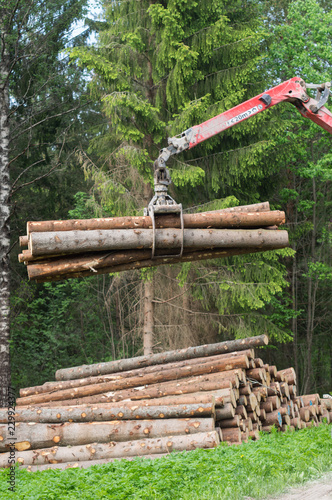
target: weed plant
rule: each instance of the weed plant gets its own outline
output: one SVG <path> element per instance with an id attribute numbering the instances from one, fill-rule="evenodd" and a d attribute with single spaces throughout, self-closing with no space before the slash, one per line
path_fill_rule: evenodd
<path id="1" fill-rule="evenodd" d="M 270 434 L 264 434 L 258 442 L 250 441 L 237 446 L 229 446 L 223 443 L 218 448 L 211 450 L 197 450 L 190 452 L 173 453 L 166 457 L 154 460 L 138 458 L 132 461 L 123 460 L 82 469 L 51 470 L 34 472 L 18 469 L 16 475 L 16 493 L 9 492 L 7 482 L 8 470 L 4 469 L 0 471 L 0 499 L 49 500 L 99 500 L 103 499 L 124 500 L 238 500 L 248 497 L 252 499 L 265 499 L 270 495 L 282 492 L 285 488 L 318 478 L 325 472 L 332 470 L 332 450 L 331 427 L 325 424 L 315 428 L 308 428 L 300 431 L 281 433 L 274 431 Z"/>

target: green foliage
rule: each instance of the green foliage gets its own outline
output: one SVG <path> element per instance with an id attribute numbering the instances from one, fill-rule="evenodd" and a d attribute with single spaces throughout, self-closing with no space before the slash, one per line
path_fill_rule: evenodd
<path id="1" fill-rule="evenodd" d="M 297 352 L 295 361 L 304 392 L 322 390 L 329 387 L 332 372 L 325 360 L 324 351 L 332 340 L 328 334 L 332 318 L 330 312 L 331 292 L 330 279 L 331 231 L 329 217 L 331 198 L 329 186 L 332 171 L 331 166 L 331 136 L 316 125 L 284 107 L 281 119 L 286 119 L 289 124 L 286 135 L 277 140 L 281 145 L 288 144 L 288 156 L 285 166 L 287 187 L 281 191 L 280 201 L 285 208 L 290 230 L 290 239 L 293 247 L 296 252 L 295 263 L 288 262 L 289 279 L 293 284 L 291 292 L 296 321 L 291 322 L 296 337 L 296 345 L 306 345 Z M 298 1 L 290 2 L 280 23 L 272 25 L 273 36 L 267 59 L 267 71 L 274 81 L 284 80 L 297 75 L 302 77 L 306 83 L 320 83 L 331 80 L 331 66 L 332 60 L 330 51 L 332 18 L 330 10 L 325 8 L 324 3 L 314 0 Z M 314 91 L 307 92 L 314 97 Z"/>
<path id="2" fill-rule="evenodd" d="M 330 9 L 325 10 L 317 0 L 298 0 L 289 4 L 286 22 L 276 26 L 274 30 L 274 41 L 270 49 L 273 54 L 273 60 L 270 60 L 270 66 L 274 71 L 275 78 L 290 78 L 286 75 L 296 76 L 299 75 L 309 83 L 319 83 L 331 80 L 330 72 L 331 56 L 330 46 L 332 41 L 332 14 Z"/>
<path id="3" fill-rule="evenodd" d="M 109 155 L 123 143 L 142 151 L 146 164 L 131 165 L 144 173 L 144 179 L 151 180 L 152 161 L 157 157 L 159 148 L 165 144 L 166 132 L 176 134 L 198 122 L 205 120 L 244 100 L 248 94 L 247 85 L 256 75 L 263 32 L 256 17 L 255 7 L 248 2 L 245 9 L 239 3 L 215 2 L 185 4 L 181 1 L 151 4 L 131 1 L 113 6 L 105 2 L 107 24 L 100 33 L 98 45 L 90 49 L 77 47 L 71 51 L 71 59 L 83 67 L 93 71 L 93 77 L 90 84 L 91 92 L 101 100 L 105 116 L 109 118 L 107 127 L 94 142 L 93 148 L 96 153 L 100 144 L 104 143 L 105 134 L 109 138 L 108 147 Z M 261 118 L 255 118 L 252 123 L 239 127 L 237 132 L 229 132 L 224 145 L 219 137 L 212 139 L 206 144 L 197 148 L 196 159 L 211 154 L 212 172 L 207 169 L 204 160 L 189 164 L 194 155 L 186 152 L 185 160 L 176 158 L 170 165 L 176 192 L 188 199 L 198 193 L 192 189 L 205 183 L 199 201 L 234 194 L 223 191 L 220 180 L 225 181 L 235 189 L 239 188 L 244 176 L 257 181 L 263 170 L 257 165 L 267 148 L 264 140 L 248 139 L 260 129 Z M 244 148 L 246 154 L 235 156 L 241 142 L 252 142 Z M 108 174 L 111 178 L 117 162 L 113 155 L 114 162 Z M 228 152 L 223 155 L 217 154 L 221 149 Z"/>
<path id="4" fill-rule="evenodd" d="M 73 196 L 74 202 L 74 208 L 68 211 L 69 217 L 73 219 L 86 219 L 90 218 L 94 215 L 89 205 L 90 198 L 88 194 L 84 192 L 78 192 Z"/>
<path id="5" fill-rule="evenodd" d="M 65 363 L 73 359 L 73 352 L 76 347 L 68 326 L 68 338 L 64 338 L 65 322 L 70 318 L 74 321 L 75 311 L 70 309 L 81 292 L 77 287 L 67 292 L 63 287 L 49 294 L 46 288 L 27 283 L 26 267 L 17 262 L 18 247 L 17 242 L 19 235 L 26 234 L 26 220 L 50 220 L 67 218 L 76 192 L 86 188 L 83 174 L 73 152 L 79 141 L 83 144 L 89 137 L 89 112 L 94 106 L 88 103 L 86 92 L 86 81 L 81 70 L 75 65 L 69 66 L 63 50 L 75 43 L 85 44 L 91 31 L 87 29 L 83 35 L 73 36 L 73 26 L 87 14 L 87 0 L 51 0 L 27 2 L 17 2 L 9 0 L 1 3 L 1 53 L 7 55 L 1 61 L 1 78 L 6 64 L 9 65 L 8 87 L 10 104 L 9 122 L 10 130 L 10 150 L 11 210 L 10 221 L 12 245 L 11 250 L 11 363 L 13 384 L 16 388 L 53 379 L 55 366 L 60 362 L 63 352 Z M 87 359 L 81 352 L 77 359 Z M 2 32 L 4 24 L 9 34 Z M 78 325 L 79 311 L 75 320 Z"/>
<path id="6" fill-rule="evenodd" d="M 166 135 L 175 135 L 230 108 L 263 90 L 264 83 L 253 84 L 261 79 L 261 61 L 267 33 L 258 16 L 257 4 L 249 2 L 208 1 L 189 4 L 180 0 L 153 3 L 131 1 L 115 4 L 105 1 L 105 23 L 94 48 L 77 47 L 70 52 L 71 59 L 91 72 L 90 89 L 93 97 L 100 99 L 105 119 L 96 137 L 90 144 L 89 157 L 83 153 L 81 159 L 86 175 L 94 182 L 93 198 L 97 215 L 136 214 L 149 200 L 142 183 L 152 184 L 152 168 L 159 149 L 166 144 Z M 171 187 L 172 195 L 185 205 L 194 206 L 191 210 L 209 210 L 260 201 L 275 187 L 270 181 L 277 167 L 271 161 L 277 142 L 274 136 L 282 134 L 288 122 L 279 124 L 274 121 L 272 112 L 258 115 L 189 151 L 170 160 L 169 165 L 173 183 Z M 217 261 L 210 270 L 200 265 L 185 265 L 178 278 L 181 285 L 192 278 L 196 283 L 191 289 L 194 299 L 199 300 L 204 309 L 221 315 L 214 327 L 227 335 L 246 336 L 268 330 L 279 339 L 290 338 L 281 329 L 281 324 L 286 325 L 290 314 L 285 305 L 278 312 L 278 326 L 273 327 L 263 309 L 277 296 L 281 302 L 282 291 L 286 286 L 285 267 L 279 264 L 281 252 L 275 257 L 250 257 Z M 209 276 L 207 284 L 200 276 Z M 282 310 L 286 318 L 280 320 Z"/>
<path id="7" fill-rule="evenodd" d="M 307 273 L 303 273 L 303 277 L 318 280 L 325 282 L 326 281 L 331 281 L 332 277 L 332 266 L 322 262 L 309 262 L 308 265 L 308 271 Z"/>
<path id="8" fill-rule="evenodd" d="M 332 468 L 331 445 L 331 426 L 322 425 L 317 428 L 310 428 L 295 432 L 280 433 L 275 431 L 268 435 L 264 434 L 258 442 L 250 441 L 239 446 L 230 446 L 223 444 L 213 450 L 203 450 L 199 449 L 190 452 L 172 453 L 166 457 L 153 460 L 138 458 L 132 461 L 123 460 L 84 469 L 53 470 L 32 473 L 25 470 L 17 470 L 16 475 L 17 486 L 15 495 L 7 491 L 7 470 L 0 470 L 0 487 L 1 497 L 5 500 L 13 498 L 28 500 L 74 500 L 79 496 L 82 500 L 93 498 L 97 499 L 138 500 L 171 500 L 175 497 L 182 500 L 209 500 L 217 498 L 221 500 L 233 500 L 249 497 L 258 500 L 277 493 L 281 493 L 287 488 L 297 485 L 302 485 L 310 479 L 316 479 Z"/>
<path id="9" fill-rule="evenodd" d="M 37 291 L 34 287 L 26 285 L 12 295 L 11 353 L 12 363 L 12 378 L 14 387 L 25 387 L 54 379 L 54 371 L 61 367 L 93 362 L 109 351 L 105 345 L 102 322 L 99 316 L 98 304 L 87 282 L 76 280 L 59 283 L 45 283 L 42 288 Z M 24 358 L 24 367 L 21 366 Z"/>
<path id="10" fill-rule="evenodd" d="M 194 298 L 199 300 L 207 311 L 217 311 L 219 315 L 214 321 L 220 333 L 227 338 L 231 335 L 238 338 L 268 333 L 271 339 L 281 342 L 291 341 L 291 333 L 288 327 L 289 320 L 294 315 L 289 302 L 283 300 L 284 290 L 288 285 L 285 275 L 285 266 L 280 260 L 280 256 L 291 257 L 295 253 L 290 249 L 214 260 L 209 266 L 195 265 L 195 279 L 192 283 L 191 289 Z M 178 278 L 182 284 L 195 264 L 185 264 Z"/>

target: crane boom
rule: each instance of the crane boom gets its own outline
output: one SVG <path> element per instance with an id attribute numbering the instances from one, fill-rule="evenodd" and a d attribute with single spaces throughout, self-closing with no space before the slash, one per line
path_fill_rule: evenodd
<path id="1" fill-rule="evenodd" d="M 305 91 L 307 87 L 305 83 L 302 79 L 295 77 L 289 80 L 222 113 L 204 122 L 189 129 L 179 136 L 169 139 L 169 144 L 174 145 L 177 154 L 183 145 L 183 149 L 191 148 L 229 128 L 273 106 L 282 102 L 289 102 L 296 106 L 300 113 L 313 121 L 332 134 L 332 113 L 322 105 L 327 101 L 331 84 L 327 83 L 311 87 L 319 89 L 319 100 L 310 98 Z M 184 137 L 184 141 L 180 140 Z"/>
<path id="2" fill-rule="evenodd" d="M 171 156 L 192 148 L 212 137 L 282 102 L 291 102 L 303 116 L 311 120 L 327 131 L 332 134 L 332 113 L 324 106 L 327 101 L 331 92 L 331 82 L 320 84 L 307 84 L 300 77 L 294 77 L 198 125 L 193 126 L 175 137 L 168 138 L 168 147 L 162 149 L 157 159 L 154 163 L 154 180 L 155 194 L 145 211 L 145 215 L 150 215 L 154 223 L 154 214 L 167 213 L 171 212 L 178 213 L 182 218 L 182 206 L 176 203 L 167 192 L 167 187 L 171 182 L 170 175 L 165 163 Z M 311 98 L 307 93 L 307 89 L 317 89 L 316 98 Z"/>

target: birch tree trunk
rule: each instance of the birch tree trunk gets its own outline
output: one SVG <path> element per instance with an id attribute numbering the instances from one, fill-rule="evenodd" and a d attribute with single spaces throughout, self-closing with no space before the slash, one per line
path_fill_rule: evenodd
<path id="1" fill-rule="evenodd" d="M 9 200 L 10 196 L 9 161 L 9 72 L 9 58 L 7 41 L 9 36 L 6 25 L 6 18 L 8 21 L 8 14 L 7 9 L 1 7 L 0 12 L 1 51 L 0 70 L 0 406 L 7 406 L 7 393 L 11 383 L 10 370 L 9 343 L 9 318 L 10 306 L 9 302 L 10 292 L 9 269 L 10 231 L 9 223 L 10 209 Z"/>
<path id="2" fill-rule="evenodd" d="M 68 123 L 59 119 L 77 110 L 80 104 L 68 94 L 75 90 L 75 96 L 79 95 L 80 86 L 76 84 L 76 79 L 72 73 L 69 79 L 63 77 L 64 66 L 59 59 L 59 54 L 68 41 L 70 28 L 74 22 L 82 16 L 86 0 L 52 0 L 43 2 L 15 0 L 2 0 L 0 4 L 0 389 L 0 406 L 7 406 L 7 394 L 10 383 L 9 334 L 10 336 L 9 313 L 10 281 L 9 276 L 10 229 L 9 220 L 15 201 L 16 193 L 49 175 L 60 165 L 60 158 L 64 152 Z M 22 208 L 22 200 L 29 198 L 25 195 L 18 199 L 17 207 L 18 211 Z M 45 140 L 41 137 L 45 133 L 46 124 L 50 124 L 49 135 Z M 53 139 L 52 145 L 48 140 L 52 135 Z"/>

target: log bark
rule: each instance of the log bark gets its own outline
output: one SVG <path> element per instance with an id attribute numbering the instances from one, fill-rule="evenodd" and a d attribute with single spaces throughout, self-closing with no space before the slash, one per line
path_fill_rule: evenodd
<path id="1" fill-rule="evenodd" d="M 244 354 L 233 358 L 228 358 L 216 361 L 210 361 L 200 364 L 195 364 L 173 369 L 171 369 L 135 377 L 123 378 L 100 383 L 87 385 L 29 396 L 20 399 L 18 404 L 36 404 L 48 401 L 62 400 L 66 399 L 82 397 L 110 391 L 114 391 L 128 388 L 180 379 L 203 374 L 222 372 L 221 378 L 228 375 L 223 373 L 237 368 L 246 368 L 248 365 L 248 358 Z"/>
<path id="2" fill-rule="evenodd" d="M 296 375 L 295 371 L 293 367 L 288 368 L 283 370 L 279 370 L 277 373 L 276 381 L 282 381 L 281 378 L 282 376 L 287 377 L 287 383 L 290 385 L 296 385 Z M 279 379 L 280 376 L 280 380 Z"/>
<path id="3" fill-rule="evenodd" d="M 214 398 L 216 408 L 224 406 L 225 397 L 218 394 L 223 391 L 215 390 L 213 391 L 204 391 L 193 393 L 188 393 L 176 395 L 166 396 L 158 398 L 145 399 L 135 400 L 125 399 L 113 402 L 108 402 L 104 400 L 100 402 L 91 401 L 91 398 L 80 398 L 90 401 L 82 401 L 78 399 L 42 403 L 37 406 L 31 405 L 21 405 L 15 408 L 42 408 L 47 407 L 51 408 L 64 407 L 72 408 L 73 407 L 78 407 L 84 409 L 88 405 L 92 405 L 95 407 L 108 409 L 125 407 L 130 408 L 140 406 L 154 406 L 163 405 L 168 406 L 182 404 L 210 404 Z"/>
<path id="4" fill-rule="evenodd" d="M 227 419 L 232 419 L 235 415 L 235 410 L 232 404 L 230 403 L 226 403 L 223 408 L 217 409 L 215 411 L 215 417 L 216 421 L 219 421 Z"/>
<path id="5" fill-rule="evenodd" d="M 255 364 L 255 368 L 260 368 L 264 367 L 264 363 L 262 359 L 260 358 L 254 358 L 253 360 Z"/>
<path id="6" fill-rule="evenodd" d="M 152 248 L 153 238 L 153 229 L 147 229 L 141 230 L 133 229 L 117 230 L 68 231 L 41 233 L 31 233 L 29 237 L 29 249 L 33 256 L 43 256 L 67 253 L 72 254 L 76 253 L 102 251 L 126 250 L 142 248 L 147 249 Z M 238 248 L 257 247 L 261 249 L 283 248 L 288 246 L 288 232 L 284 230 L 273 231 L 261 229 L 183 229 L 183 244 L 185 248 L 198 249 L 215 247 L 232 248 Z M 182 229 L 156 229 L 155 234 L 156 249 L 171 249 L 180 248 L 182 244 Z"/>
<path id="7" fill-rule="evenodd" d="M 315 405 L 315 404 L 319 405 L 321 400 L 319 394 L 315 393 L 317 394 L 303 395 L 301 396 L 304 406 Z"/>
<path id="8" fill-rule="evenodd" d="M 142 367 L 201 357 L 205 357 L 237 351 L 242 351 L 251 348 L 267 345 L 269 340 L 266 334 L 258 336 L 234 340 L 213 344 L 209 344 L 155 354 L 148 356 L 143 356 L 107 362 L 64 369 L 61 369 L 56 372 L 56 380 L 66 380 L 75 379 L 88 376 L 93 376 L 103 374 L 107 374 L 129 370 Z"/>
<path id="9" fill-rule="evenodd" d="M 252 440 L 256 441 L 260 439 L 260 435 L 258 430 L 249 430 L 249 436 Z"/>
<path id="10" fill-rule="evenodd" d="M 248 417 L 247 411 L 244 405 L 238 405 L 235 410 L 235 412 L 236 414 L 241 416 L 243 419 L 247 419 Z"/>
<path id="11" fill-rule="evenodd" d="M 236 397 L 236 393 L 237 389 L 233 388 L 232 389 L 228 388 L 224 389 L 221 389 L 209 391 L 191 393 L 192 396 L 197 398 L 198 402 L 200 399 L 200 395 L 203 394 L 208 395 L 212 398 L 214 398 L 216 403 L 216 407 L 220 406 L 219 407 L 227 405 L 229 403 L 235 408 L 237 403 L 236 402 L 237 398 Z M 218 405 L 218 400 L 221 399 L 223 403 Z"/>
<path id="12" fill-rule="evenodd" d="M 232 207 L 227 209 L 191 214 L 183 214 L 184 227 L 213 227 L 212 224 L 219 224 L 215 227 L 219 227 L 225 221 L 233 225 L 238 223 L 245 224 L 245 217 L 249 215 L 250 224 L 259 217 L 259 227 L 261 227 L 261 222 L 262 218 L 267 217 L 271 224 L 265 225 L 279 224 L 271 220 L 278 220 L 280 224 L 284 222 L 284 212 L 274 211 L 270 211 L 268 202 L 262 203 L 244 206 Z M 152 219 L 148 216 L 122 217 L 91 219 L 76 219 L 61 221 L 57 220 L 49 221 L 31 221 L 27 222 L 27 237 L 32 232 L 44 232 L 99 229 L 148 228 L 152 227 Z M 170 214 L 156 217 L 156 228 L 165 228 L 180 227 L 178 217 Z"/>
<path id="13" fill-rule="evenodd" d="M 247 396 L 243 395 L 241 395 L 240 397 L 239 395 L 238 401 L 239 405 L 247 406 L 248 402 Z"/>
<path id="14" fill-rule="evenodd" d="M 236 255 L 241 255 L 255 253 L 269 250 L 270 249 L 249 248 L 222 248 L 206 249 L 195 251 L 185 249 L 182 257 L 157 257 L 151 260 L 151 251 L 141 250 L 120 252 L 106 252 L 90 253 L 90 258 L 76 256 L 67 256 L 63 259 L 59 261 L 56 257 L 51 261 L 45 261 L 45 257 L 37 257 L 33 260 L 32 255 L 20 254 L 19 261 L 27 263 L 28 277 L 37 282 L 49 282 L 72 278 L 80 278 L 115 272 L 120 272 L 131 270 L 185 262 L 191 262 L 209 259 L 224 258 Z M 169 249 L 167 253 L 171 254 L 178 253 L 178 250 Z M 109 260 L 113 262 L 108 266 Z M 133 258 L 135 253 L 138 258 Z M 41 261 L 35 266 L 38 260 Z M 161 251 L 162 255 L 166 252 Z M 160 253 L 159 249 L 156 254 Z M 29 261 L 33 262 L 29 265 Z M 117 263 L 119 261 L 123 263 Z"/>
<path id="15" fill-rule="evenodd" d="M 68 422 L 59 424 L 51 424 L 18 422 L 16 425 L 15 434 L 17 441 L 15 441 L 15 448 L 19 451 L 30 449 L 35 449 L 57 445 L 62 446 L 72 446 L 83 445 L 96 442 L 102 443 L 106 443 L 110 441 L 126 441 L 130 437 L 131 441 L 144 438 L 155 438 L 165 436 L 192 434 L 199 432 L 213 432 L 215 423 L 214 418 L 187 418 L 185 419 L 149 420 L 131 421 L 120 421 L 77 423 Z M 10 436 L 7 436 L 8 430 L 6 425 L 0 424 L 0 435 L 3 439 L 0 443 L 0 452 L 8 451 L 10 447 Z"/>
<path id="16" fill-rule="evenodd" d="M 285 222 L 285 213 L 281 211 L 247 212 L 243 211 L 226 212 L 222 211 L 207 212 L 188 214 L 183 214 L 183 222 L 185 228 L 219 228 L 260 228 L 273 226 L 277 227 Z M 34 232 L 49 232 L 102 230 L 147 229 L 152 228 L 152 219 L 148 216 L 139 216 L 137 217 L 122 217 L 79 220 L 75 220 L 32 222 L 27 222 L 27 230 L 28 234 L 20 237 L 20 246 L 27 246 L 30 234 Z M 172 214 L 166 215 L 159 215 L 155 221 L 157 229 L 168 228 L 181 228 L 179 217 Z"/>
<path id="17" fill-rule="evenodd" d="M 252 391 L 251 387 L 249 383 L 246 384 L 246 385 L 239 388 L 239 391 L 240 395 L 244 395 L 246 396 L 250 395 Z"/>
<path id="18" fill-rule="evenodd" d="M 211 398 L 210 404 L 195 404 L 144 406 L 137 404 L 130 407 L 123 406 L 118 408 L 110 405 L 109 409 L 102 406 L 64 407 L 47 408 L 49 407 L 16 408 L 14 417 L 16 422 L 54 423 L 67 422 L 93 422 L 117 420 L 165 419 L 172 418 L 215 417 L 215 405 Z M 6 409 L 0 409 L 0 423 L 8 423 L 8 413 Z"/>
<path id="19" fill-rule="evenodd" d="M 247 417 L 251 419 L 254 422 L 258 422 L 259 420 L 258 416 L 256 412 L 256 411 L 252 412 L 247 412 Z"/>
<path id="20" fill-rule="evenodd" d="M 136 401 L 143 399 L 148 399 L 161 398 L 166 396 L 170 396 L 194 393 L 198 391 L 211 391 L 228 388 L 230 389 L 234 386 L 239 386 L 239 380 L 238 376 L 235 372 L 230 378 L 218 378 L 219 374 L 213 374 L 195 377 L 191 379 L 184 379 L 179 383 L 175 381 L 162 383 L 149 386 L 110 392 L 79 398 L 57 401 L 55 406 L 63 406 L 102 403 L 111 403 L 126 400 Z M 19 405 L 24 398 L 18 398 L 16 402 Z M 46 403 L 40 403 L 40 406 L 51 404 L 48 402 Z"/>
<path id="21" fill-rule="evenodd" d="M 300 417 L 295 417 L 297 418 L 292 418 L 290 424 L 296 428 L 300 429 L 301 427 L 301 421 Z"/>
<path id="22" fill-rule="evenodd" d="M 280 384 L 280 388 L 281 394 L 287 398 L 287 399 L 291 399 L 290 398 L 289 388 L 287 382 L 281 382 Z"/>
<path id="23" fill-rule="evenodd" d="M 24 236 L 19 236 L 19 245 L 22 249 L 22 247 L 27 247 L 28 245 L 28 235 L 22 235 Z"/>
<path id="24" fill-rule="evenodd" d="M 63 390 L 55 392 L 35 395 L 16 399 L 16 405 L 34 405 L 50 401 L 57 401 L 94 396 L 99 394 L 112 393 L 115 402 L 117 397 L 123 398 L 123 394 L 128 395 L 131 399 L 131 395 L 139 396 L 134 399 L 143 399 L 145 394 L 150 394 L 150 397 L 160 397 L 163 395 L 169 395 L 169 389 L 175 394 L 180 394 L 179 390 L 187 388 L 193 389 L 186 392 L 197 392 L 197 388 L 193 388 L 193 384 L 208 381 L 215 383 L 210 390 L 225 388 L 229 387 L 230 382 L 238 387 L 238 376 L 242 372 L 238 369 L 231 369 L 218 372 L 214 366 L 209 367 L 205 365 L 194 365 L 184 368 L 194 368 L 186 373 L 180 372 L 182 377 L 174 375 L 174 371 L 170 370 L 171 374 L 167 374 L 166 371 L 161 374 L 155 373 L 152 380 L 148 375 L 148 380 L 138 377 L 108 382 Z M 155 382 L 159 380 L 165 380 L 164 382 L 148 384 L 151 380 Z M 221 367 L 230 366 L 232 365 L 222 362 Z M 206 375 L 205 371 L 212 371 L 212 373 Z M 188 378 L 191 370 L 192 378 Z M 176 381 L 181 378 L 181 382 Z"/>
<path id="25" fill-rule="evenodd" d="M 267 387 L 268 395 L 269 396 L 277 395 L 280 396 L 281 394 L 279 382 L 271 382 L 269 386 Z"/>
<path id="26" fill-rule="evenodd" d="M 36 386 L 20 389 L 20 396 L 25 397 L 37 394 L 45 393 L 95 384 L 132 377 L 145 375 L 157 372 L 159 373 L 167 371 L 171 369 L 183 368 L 189 365 L 208 363 L 213 365 L 214 363 L 231 358 L 236 358 L 245 355 L 249 358 L 254 356 L 254 349 L 247 349 L 242 351 L 238 351 L 207 357 L 193 358 L 171 363 L 167 363 L 159 365 L 154 365 L 122 372 L 103 375 L 92 377 L 61 381 L 47 382 L 40 386 Z"/>
<path id="27" fill-rule="evenodd" d="M 241 430 L 238 428 L 223 428 L 222 431 L 222 440 L 231 443 L 241 443 Z"/>
<path id="28" fill-rule="evenodd" d="M 241 432 L 241 441 L 244 442 L 248 442 L 249 436 L 249 432 L 247 429 Z"/>
<path id="29" fill-rule="evenodd" d="M 220 407 L 224 406 L 224 397 L 219 395 L 219 393 L 224 391 L 209 391 L 205 392 L 193 393 L 150 399 L 142 399 L 138 401 L 126 400 L 117 402 L 93 404 L 93 408 L 101 408 L 109 410 L 116 408 L 132 408 L 152 406 L 172 406 L 177 405 L 206 404 L 210 405 L 214 401 L 216 407 Z M 32 405 L 28 406 L 17 406 L 15 410 L 31 409 L 36 410 L 47 407 L 52 408 L 77 408 L 83 411 L 86 408 L 87 404 L 77 405 L 72 404 L 68 405 L 64 404 L 64 400 L 59 402 L 52 402 L 46 403 L 36 406 Z M 6 411 L 6 409 L 1 409 L 0 411 Z"/>
<path id="30" fill-rule="evenodd" d="M 283 424 L 287 425 L 285 426 L 290 426 L 290 416 L 287 414 L 283 415 L 282 418 Z"/>
<path id="31" fill-rule="evenodd" d="M 243 424 L 244 428 L 248 429 L 249 432 L 253 430 L 253 424 L 251 419 L 249 418 L 245 419 L 243 419 L 242 422 L 242 426 Z"/>
<path id="32" fill-rule="evenodd" d="M 259 417 L 261 421 L 264 421 L 266 418 L 266 411 L 264 409 L 260 408 L 260 413 Z"/>
<path id="33" fill-rule="evenodd" d="M 274 365 L 264 365 L 266 369 L 267 367 L 270 374 L 271 378 L 272 379 L 274 380 L 277 374 L 277 367 Z"/>
<path id="34" fill-rule="evenodd" d="M 259 368 L 254 368 L 256 369 L 251 369 L 247 370 L 246 374 L 249 379 L 253 379 L 258 381 L 262 383 L 265 383 L 266 381 L 266 373 L 263 369 Z"/>
<path id="35" fill-rule="evenodd" d="M 255 411 L 258 406 L 259 406 L 258 401 L 254 393 L 251 393 L 247 398 L 247 410 L 251 411 Z"/>
<path id="36" fill-rule="evenodd" d="M 217 419 L 219 427 L 223 429 L 224 428 L 239 427 L 240 423 L 240 417 L 239 415 L 235 415 L 233 418 L 229 419 L 222 420 L 218 421 Z"/>
<path id="37" fill-rule="evenodd" d="M 261 411 L 262 409 L 267 413 L 272 412 L 273 410 L 273 406 L 272 401 L 265 401 L 260 404 Z"/>
<path id="38" fill-rule="evenodd" d="M 280 409 L 266 414 L 266 419 L 263 421 L 262 422 L 263 426 L 270 426 L 275 425 L 279 427 L 281 427 L 282 423 L 282 416 L 280 410 Z"/>
<path id="39" fill-rule="evenodd" d="M 17 462 L 23 465 L 36 465 L 51 464 L 78 461 L 78 462 L 100 460 L 127 457 L 135 457 L 153 454 L 168 453 L 174 451 L 193 450 L 197 448 L 215 448 L 219 443 L 219 437 L 217 432 L 214 430 L 210 432 L 201 432 L 190 435 L 185 435 L 151 438 L 140 440 L 122 442 L 96 443 L 92 443 L 85 445 L 67 447 L 59 446 L 43 449 L 36 449 L 32 451 L 22 451 L 16 454 Z M 0 467 L 8 466 L 8 461 L 9 453 L 5 453 L 0 456 Z"/>
<path id="40" fill-rule="evenodd" d="M 331 411 L 332 409 L 332 399 L 323 398 L 322 400 L 321 398 L 321 403 L 327 410 Z"/>

